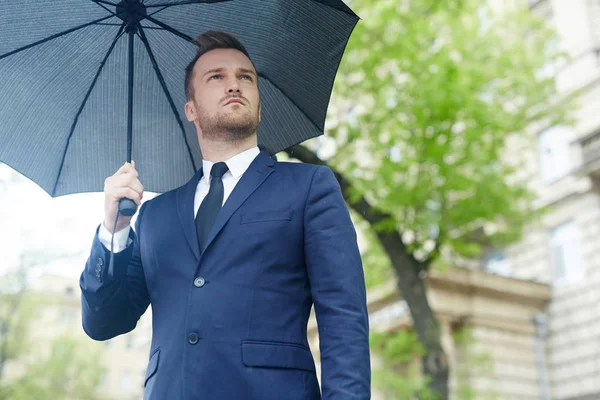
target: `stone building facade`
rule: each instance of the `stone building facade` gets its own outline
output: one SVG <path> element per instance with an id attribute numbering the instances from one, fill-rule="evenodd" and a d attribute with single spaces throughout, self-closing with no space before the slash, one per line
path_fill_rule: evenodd
<path id="1" fill-rule="evenodd" d="M 460 382 L 475 390 L 478 399 L 491 398 L 499 400 L 539 400 L 544 387 L 539 383 L 547 379 L 548 372 L 545 366 L 543 321 L 540 321 L 551 299 L 551 287 L 547 284 L 506 277 L 474 269 L 454 268 L 444 272 L 433 271 L 428 280 L 428 299 L 441 325 L 443 345 L 448 357 L 451 371 L 450 387 L 453 399 L 458 399 L 455 395 L 461 373 Z M 391 331 L 399 329 L 410 329 L 411 319 L 406 305 L 396 288 L 396 283 L 391 281 L 369 292 L 368 300 L 371 329 L 377 331 Z M 318 325 L 313 315 L 309 327 L 310 346 L 319 361 Z M 473 337 L 467 346 L 457 343 L 452 334 L 468 326 Z M 475 354 L 484 355 L 490 360 L 491 368 L 483 368 L 477 363 L 469 364 L 470 356 Z M 380 393 L 374 387 L 372 400 L 394 400 Z M 379 364 L 377 354 L 373 352 L 372 366 L 375 374 Z"/>
<path id="2" fill-rule="evenodd" d="M 557 30 L 559 37 L 558 46 L 571 56 L 569 60 L 559 65 L 548 65 L 544 72 L 554 74 L 556 87 L 562 96 L 580 90 L 572 125 L 561 126 L 537 125 L 530 128 L 532 146 L 518 154 L 523 176 L 528 176 L 531 187 L 537 194 L 536 207 L 549 207 L 541 220 L 528 226 L 521 241 L 505 249 L 494 249 L 484 256 L 480 273 L 452 270 L 455 275 L 435 278 L 429 293 L 431 304 L 444 328 L 444 343 L 453 364 L 458 361 L 451 337 L 454 318 L 462 312 L 472 324 L 478 345 L 490 352 L 494 366 L 493 378 L 477 377 L 477 370 L 471 373 L 473 386 L 484 393 L 497 394 L 496 399 L 585 400 L 600 400 L 600 67 L 600 0 L 528 0 L 530 11 L 544 18 Z M 397 315 L 394 324 L 409 324 L 409 319 L 399 300 L 386 306 L 388 316 Z M 387 323 L 381 323 L 377 309 L 371 304 L 371 317 L 376 329 L 394 329 Z M 499 285 L 496 291 L 481 288 L 475 283 Z M 490 0 L 500 8 L 511 2 Z M 456 280 L 468 281 L 470 285 L 456 284 Z M 315 351 L 318 339 L 313 325 Z M 456 291 L 447 291 L 453 284 Z M 539 335 L 544 338 L 541 346 Z"/>
<path id="3" fill-rule="evenodd" d="M 549 395 L 540 399 L 567 400 L 600 399 L 600 292 L 600 131 L 600 2 L 591 0 L 530 0 L 532 11 L 546 18 L 556 29 L 560 37 L 560 45 L 571 57 L 570 61 L 556 67 L 556 86 L 563 95 L 581 89 L 573 126 L 554 126 L 534 127 L 537 147 L 528 154 L 526 165 L 529 173 L 535 177 L 531 185 L 538 192 L 538 206 L 549 206 L 549 210 L 540 223 L 530 226 L 521 242 L 503 251 L 502 261 L 506 274 L 518 278 L 535 280 L 550 284 L 552 295 L 546 312 L 549 326 L 547 341 L 547 365 L 550 388 Z"/>

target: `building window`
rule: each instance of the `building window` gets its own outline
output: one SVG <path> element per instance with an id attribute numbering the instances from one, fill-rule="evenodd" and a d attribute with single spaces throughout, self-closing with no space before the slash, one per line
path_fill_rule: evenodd
<path id="1" fill-rule="evenodd" d="M 579 232 L 576 225 L 572 220 L 556 227 L 551 231 L 550 240 L 551 257 L 554 281 L 559 284 L 576 282 L 584 278 L 584 269 L 583 260 L 580 248 Z"/>
<path id="2" fill-rule="evenodd" d="M 552 182 L 562 177 L 568 173 L 570 168 L 569 159 L 569 144 L 567 138 L 567 131 L 565 127 L 561 126 L 557 126 L 546 129 L 538 135 L 538 152 L 540 167 L 540 171 L 542 178 L 545 182 Z"/>
<path id="3" fill-rule="evenodd" d="M 508 259 L 506 256 L 504 251 L 494 251 L 488 255 L 485 259 L 485 271 L 503 276 L 511 276 L 511 267 Z"/>

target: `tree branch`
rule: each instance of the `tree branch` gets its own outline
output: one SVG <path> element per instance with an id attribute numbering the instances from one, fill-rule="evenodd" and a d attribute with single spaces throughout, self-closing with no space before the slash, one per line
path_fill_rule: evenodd
<path id="1" fill-rule="evenodd" d="M 442 399 L 447 399 L 447 383 L 449 371 L 447 360 L 441 342 L 441 333 L 439 324 L 428 302 L 427 291 L 420 273 L 422 266 L 407 250 L 402 240 L 398 230 L 375 230 L 374 231 L 378 239 L 389 258 L 397 278 L 397 288 L 408 305 L 412 318 L 414 328 L 427 353 L 423 357 L 423 369 L 425 374 L 432 377 L 430 387 L 440 394 Z M 300 144 L 284 151 L 291 157 L 305 163 L 320 165 L 327 165 L 333 172 L 340 185 L 344 197 L 348 205 L 357 212 L 372 226 L 393 217 L 391 214 L 375 209 L 364 196 L 354 197 L 350 194 L 351 185 L 350 181 L 334 168 L 319 158 L 315 153 Z"/>
<path id="2" fill-rule="evenodd" d="M 445 400 L 448 398 L 448 388 L 447 384 L 449 373 L 447 358 L 442 347 L 440 326 L 429 304 L 425 285 L 420 274 L 422 266 L 407 250 L 402 240 L 398 230 L 375 230 L 375 234 L 389 258 L 397 278 L 397 288 L 408 305 L 413 321 L 413 326 L 426 351 L 424 355 L 422 364 L 424 373 L 432 378 L 429 386 Z M 362 216 L 371 226 L 375 226 L 380 222 L 394 217 L 388 213 L 375 209 L 364 196 L 354 197 L 350 194 L 351 183 L 337 170 L 322 160 L 313 152 L 302 146 L 298 145 L 285 151 L 291 157 L 306 163 L 321 165 L 327 165 L 333 172 L 340 185 L 344 197 L 348 205 Z"/>
<path id="3" fill-rule="evenodd" d="M 393 217 L 388 213 L 382 212 L 373 208 L 363 195 L 357 201 L 352 201 L 350 193 L 351 184 L 343 175 L 336 170 L 332 168 L 334 174 L 339 183 L 345 199 L 351 207 L 365 218 L 372 226 Z M 325 161 L 321 160 L 314 152 L 305 147 L 300 145 L 297 145 L 285 151 L 290 157 L 295 158 L 305 163 L 320 165 L 328 165 Z M 399 234 L 397 238 L 401 241 Z"/>

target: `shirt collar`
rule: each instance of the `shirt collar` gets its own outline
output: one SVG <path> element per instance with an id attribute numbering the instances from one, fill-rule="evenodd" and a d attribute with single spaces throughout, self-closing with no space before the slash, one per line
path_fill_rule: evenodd
<path id="1" fill-rule="evenodd" d="M 256 146 L 234 156 L 228 160 L 225 161 L 229 169 L 229 171 L 235 179 L 239 178 L 248 168 L 252 162 L 260 152 L 259 148 Z M 214 163 L 209 161 L 203 160 L 203 166 L 204 176 L 209 176 L 209 173 Z"/>

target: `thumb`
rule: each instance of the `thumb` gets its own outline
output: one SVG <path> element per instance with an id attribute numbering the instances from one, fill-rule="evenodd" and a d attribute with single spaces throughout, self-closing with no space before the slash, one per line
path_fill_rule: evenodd
<path id="1" fill-rule="evenodd" d="M 132 159 L 131 163 L 134 169 L 135 169 L 135 161 L 133 160 Z"/>

